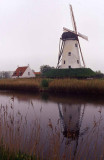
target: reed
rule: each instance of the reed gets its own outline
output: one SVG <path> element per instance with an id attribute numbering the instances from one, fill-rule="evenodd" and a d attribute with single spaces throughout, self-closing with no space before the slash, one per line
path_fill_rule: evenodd
<path id="1" fill-rule="evenodd" d="M 0 90 L 10 90 L 21 91 L 25 91 L 38 92 L 39 90 L 40 83 L 40 79 L 1 79 L 0 82 Z"/>
<path id="2" fill-rule="evenodd" d="M 79 94 L 90 94 L 99 95 L 103 94 L 104 96 L 104 80 L 93 79 L 89 80 L 85 80 L 69 79 L 54 79 L 54 80 L 50 82 L 49 87 L 49 91 L 52 92 L 68 93 Z"/>
<path id="3" fill-rule="evenodd" d="M 47 125 L 47 131 L 49 128 L 49 131 L 47 135 L 46 134 L 46 139 L 44 139 L 44 143 L 40 143 L 40 136 L 42 131 L 39 123 L 41 123 L 36 119 L 34 122 L 34 126 L 30 137 L 24 136 L 24 134 L 22 130 L 22 126 L 25 131 L 25 128 L 20 124 L 22 123 L 27 126 L 27 121 L 23 122 L 23 119 L 20 118 L 19 122 L 19 126 L 14 126 L 14 121 L 13 116 L 9 117 L 9 113 L 6 115 L 3 114 L 6 112 L 2 113 L 3 119 L 0 119 L 0 122 L 4 123 L 0 126 L 0 160 L 70 160 L 91 159 L 95 160 L 97 159 L 102 160 L 102 157 L 104 157 L 104 145 L 100 148 L 101 154 L 100 153 L 100 157 L 96 155 L 97 144 L 98 140 L 99 130 L 99 126 L 101 122 L 101 115 L 98 121 L 94 122 L 94 124 L 86 138 L 79 143 L 78 147 L 77 152 L 73 154 L 73 145 L 72 147 L 70 142 L 68 145 L 68 136 L 66 139 L 66 146 L 62 149 L 61 150 L 61 146 L 63 143 L 62 139 L 60 132 L 60 121 L 59 119 L 57 123 L 58 125 L 54 127 L 50 118 L 49 121 Z M 93 148 L 90 148 L 91 142 L 94 135 L 95 137 L 95 132 L 96 134 L 96 140 L 94 144 L 93 142 Z M 44 148 L 46 143 L 48 144 L 47 149 L 45 153 L 44 152 Z M 6 107 L 1 105 L 3 109 L 0 109 L 5 111 Z M 22 143 L 25 138 L 24 144 Z M 22 115 L 19 116 L 22 117 Z M 24 118 L 27 119 L 27 118 L 28 117 Z M 102 143 L 103 145 L 103 140 Z"/>
<path id="4" fill-rule="evenodd" d="M 34 92 L 45 91 L 55 93 L 62 93 L 80 94 L 97 95 L 104 95 L 104 79 L 87 79 L 83 80 L 73 79 L 47 79 L 39 78 L 35 78 L 33 79 L 4 79 L 0 80 L 0 90 L 11 90 L 18 91 L 23 92 L 21 91 Z"/>
<path id="5" fill-rule="evenodd" d="M 35 118 L 32 124 L 31 123 L 31 128 L 29 136 L 25 133 L 26 129 L 28 129 L 28 114 L 25 115 L 25 118 L 18 110 L 17 114 L 14 114 L 14 110 L 15 110 L 13 101 L 8 106 L 6 105 L 1 105 L 0 108 L 0 160 L 69 160 L 92 159 L 90 156 L 89 151 L 90 151 L 92 155 L 94 160 L 99 159 L 99 160 L 103 158 L 104 156 L 104 145 L 100 148 L 101 154 L 101 158 L 98 158 L 96 154 L 98 138 L 99 138 L 99 127 L 103 119 L 101 112 L 100 110 L 99 112 L 99 116 L 98 120 L 94 119 L 93 127 L 91 129 L 89 133 L 86 138 L 79 143 L 78 148 L 76 154 L 73 155 L 73 146 L 70 145 L 69 135 L 66 138 L 66 140 L 64 148 L 61 148 L 62 143 L 63 145 L 63 140 L 62 136 L 60 132 L 61 128 L 59 127 L 61 126 L 60 119 L 58 119 L 57 124 L 57 126 L 54 126 L 51 119 L 47 122 L 47 125 L 46 138 L 42 140 L 43 132 L 42 127 L 41 129 L 40 123 L 41 123 L 39 119 Z M 90 146 L 92 138 L 96 135 L 96 140 L 94 144 L 93 143 L 93 148 L 90 150 Z M 33 112 L 34 110 L 34 104 L 30 103 L 33 107 Z M 45 148 L 47 150 L 44 152 Z M 104 141 L 103 139 L 102 144 L 103 144 L 103 140 Z"/>

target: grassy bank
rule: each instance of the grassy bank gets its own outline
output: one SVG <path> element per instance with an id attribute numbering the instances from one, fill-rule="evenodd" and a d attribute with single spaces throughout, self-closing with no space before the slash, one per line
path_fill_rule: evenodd
<path id="1" fill-rule="evenodd" d="M 45 79 L 39 78 L 41 79 L 4 79 L 0 80 L 0 90 L 9 90 L 20 91 L 35 92 L 33 93 L 44 91 L 48 91 L 54 93 L 62 93 L 79 94 L 87 94 L 100 95 L 104 95 L 104 79 L 87 79 L 83 80 L 73 79 Z"/>

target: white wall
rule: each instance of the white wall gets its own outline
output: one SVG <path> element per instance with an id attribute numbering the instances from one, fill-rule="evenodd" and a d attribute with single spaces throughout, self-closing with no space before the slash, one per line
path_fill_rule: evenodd
<path id="1" fill-rule="evenodd" d="M 19 76 L 12 76 L 12 78 L 15 78 L 13 79 L 18 78 L 30 78 L 35 77 L 35 76 L 34 72 L 29 68 L 31 67 L 28 67 L 23 74 L 24 75 L 17 77 Z M 31 75 L 28 74 L 29 72 L 30 74 Z"/>
<path id="2" fill-rule="evenodd" d="M 13 77 L 10 77 L 14 79 L 18 77 L 16 76 L 12 76 Z"/>
<path id="3" fill-rule="evenodd" d="M 69 68 L 70 65 L 72 69 L 73 68 L 81 68 L 81 64 L 80 59 L 78 47 L 75 47 L 75 44 L 79 45 L 78 44 L 77 40 L 66 40 L 65 43 L 63 51 L 62 58 L 61 68 Z M 71 56 L 68 55 L 69 52 L 71 52 Z M 77 61 L 78 59 L 79 63 L 78 65 Z M 65 60 L 65 65 L 64 63 Z"/>
<path id="4" fill-rule="evenodd" d="M 30 78 L 35 77 L 35 74 L 34 73 L 30 68 L 29 66 L 25 71 L 24 74 L 19 78 Z M 28 74 L 29 72 L 30 74 L 31 75 Z"/>

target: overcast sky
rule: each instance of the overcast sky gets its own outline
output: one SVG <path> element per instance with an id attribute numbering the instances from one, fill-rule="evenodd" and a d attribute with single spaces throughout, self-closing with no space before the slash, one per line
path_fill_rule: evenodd
<path id="1" fill-rule="evenodd" d="M 63 31 L 63 27 L 68 27 L 66 28 L 72 29 L 71 17 L 70 16 L 69 4 L 72 4 L 77 25 L 77 28 L 79 32 L 88 36 L 89 40 L 88 42 L 80 38 L 81 45 L 86 65 L 94 70 L 100 70 L 104 72 L 104 0 L 85 0 L 87 1 L 81 0 L 0 0 L 0 71 L 5 71 L 7 70 L 14 71 L 18 65 L 21 66 L 25 66 L 29 64 L 31 68 L 35 70 L 35 71 L 39 71 L 41 65 L 48 65 L 56 67 L 57 63 L 58 55 L 59 43 L 59 39 Z"/>

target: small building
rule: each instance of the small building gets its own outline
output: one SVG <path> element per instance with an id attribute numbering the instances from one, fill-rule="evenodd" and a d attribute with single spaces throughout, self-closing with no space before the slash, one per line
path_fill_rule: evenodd
<path id="1" fill-rule="evenodd" d="M 41 72 L 34 72 L 35 76 L 37 77 L 41 77 Z"/>
<path id="2" fill-rule="evenodd" d="M 35 74 L 34 73 L 29 66 L 25 66 L 21 67 L 18 67 L 14 73 L 13 72 L 12 78 L 30 78 L 35 77 Z"/>

